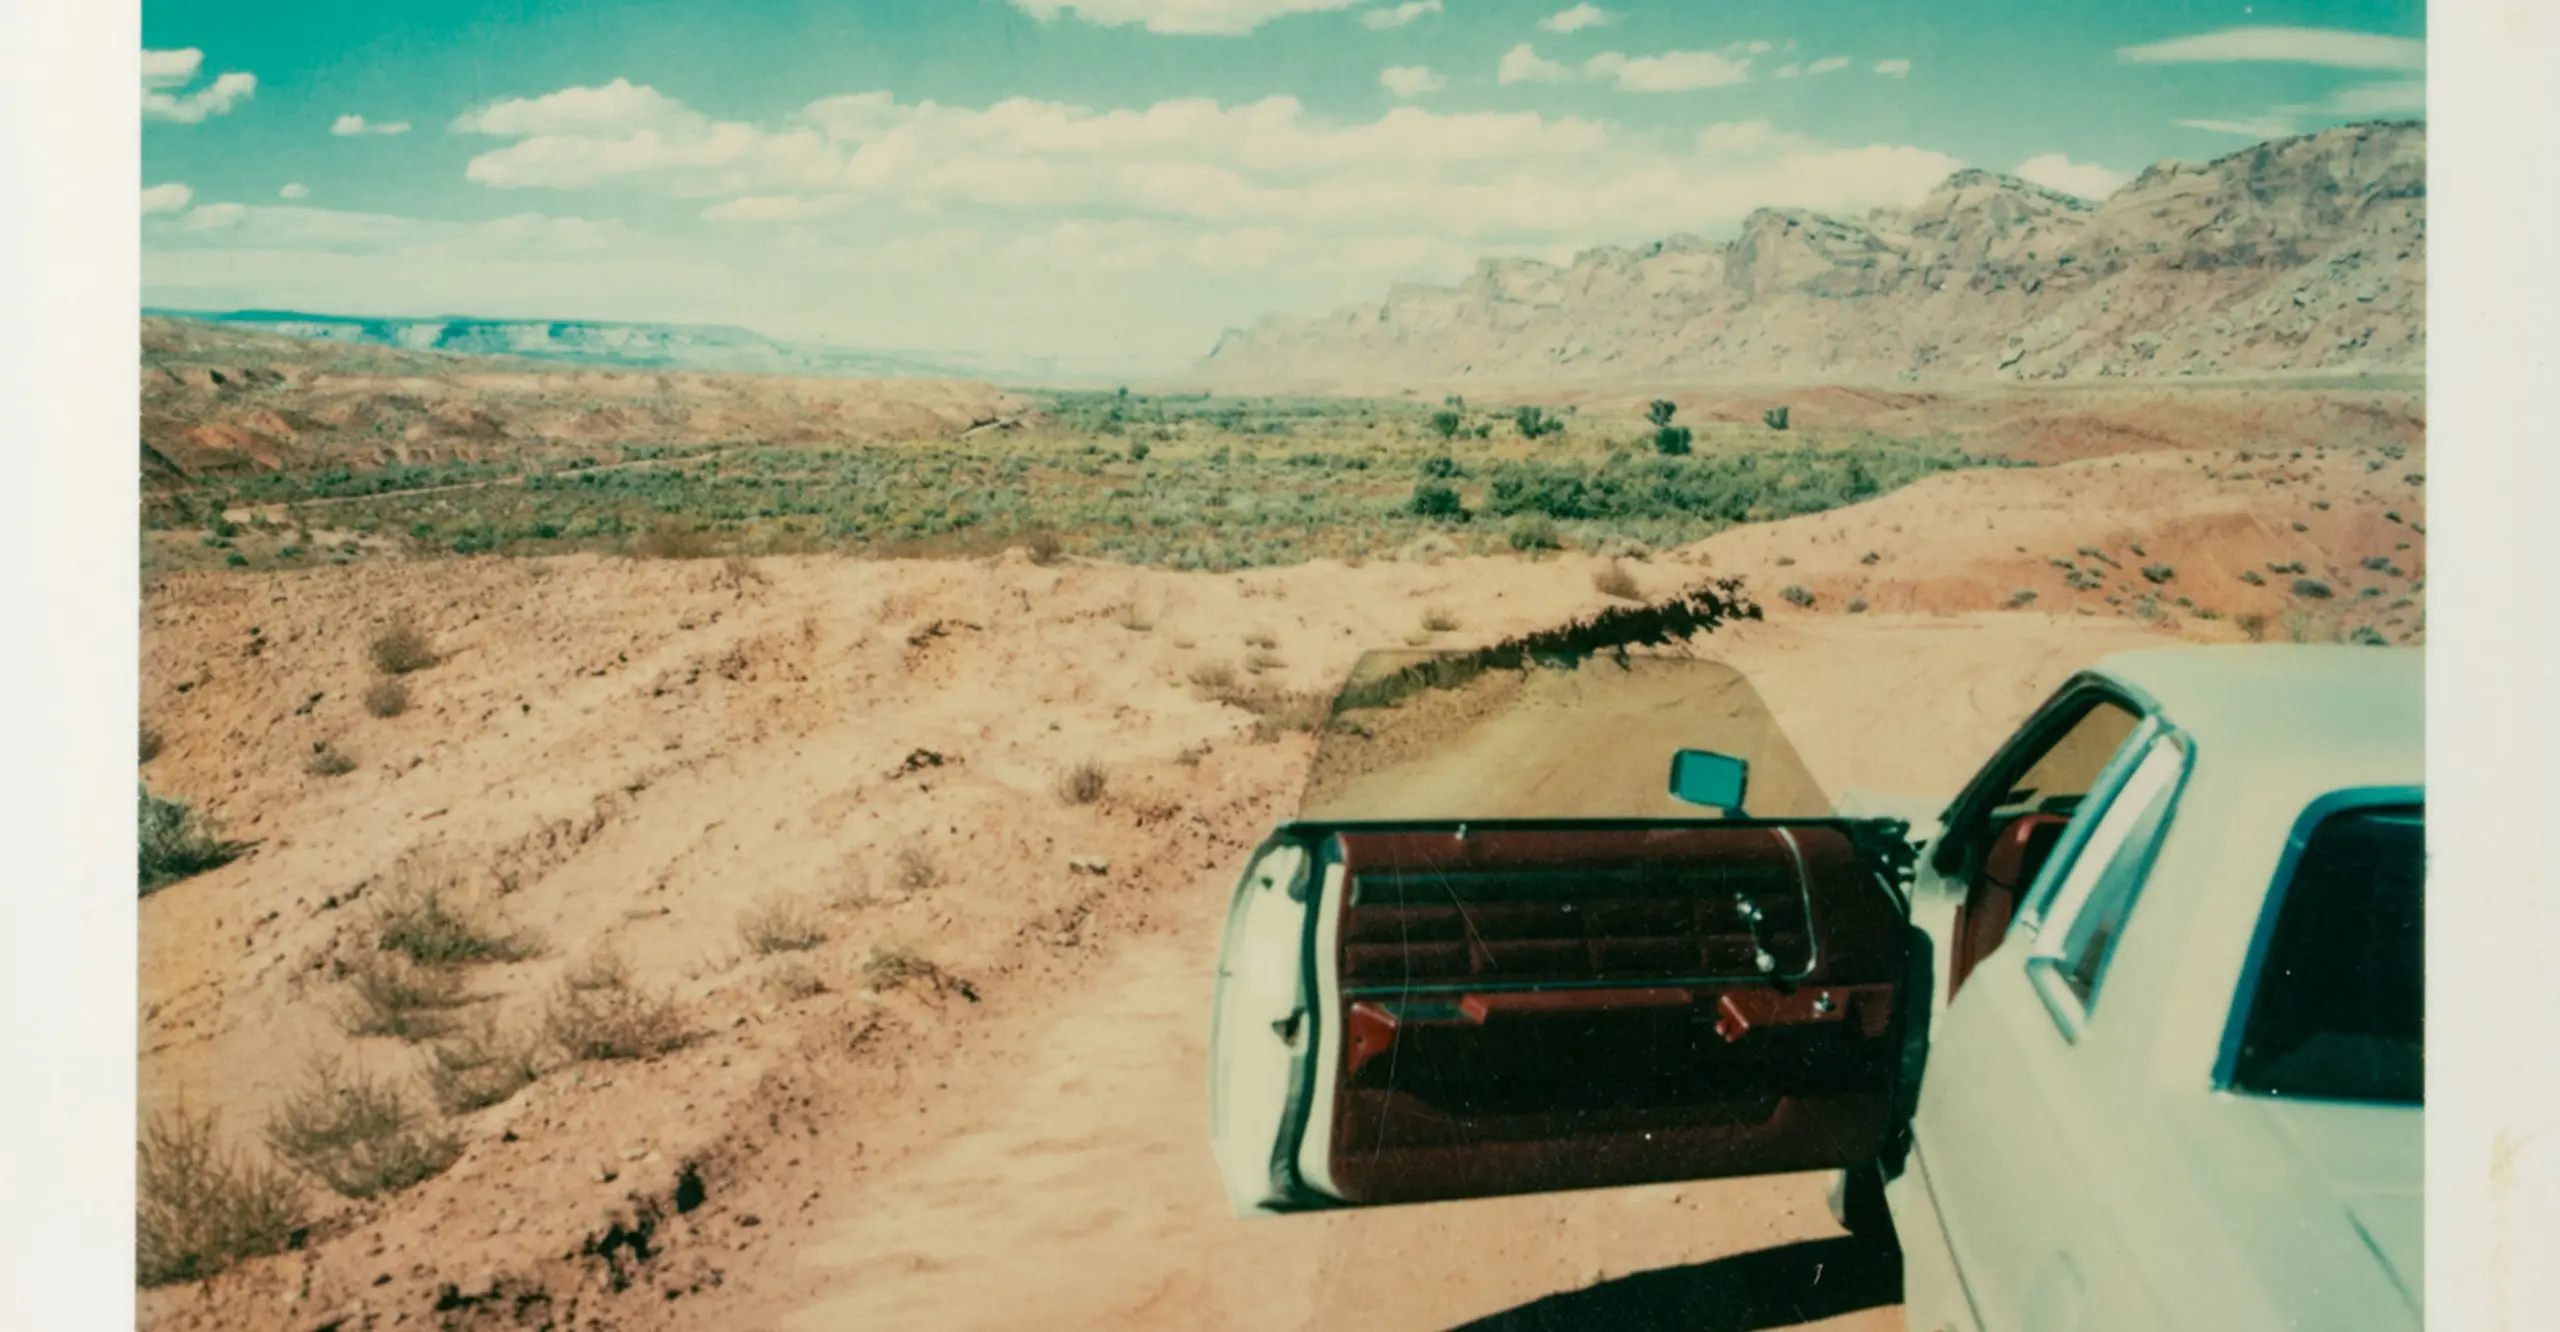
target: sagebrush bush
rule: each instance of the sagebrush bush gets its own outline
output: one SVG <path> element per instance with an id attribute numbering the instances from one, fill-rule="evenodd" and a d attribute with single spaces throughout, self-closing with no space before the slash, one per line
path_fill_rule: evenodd
<path id="1" fill-rule="evenodd" d="M 2294 580 L 2291 586 L 2291 590 L 2295 596 L 2308 599 L 2325 600 L 2335 595 L 2330 586 L 2324 582 L 2313 578 L 2301 577 Z"/>
<path id="2" fill-rule="evenodd" d="M 457 1135 L 421 1124 L 418 1114 L 394 1084 L 365 1074 L 345 1072 L 336 1061 L 318 1061 L 308 1084 L 285 1097 L 267 1124 L 266 1139 L 277 1155 L 342 1196 L 358 1200 L 399 1191 L 441 1174 L 459 1157 L 462 1145 Z"/>
<path id="3" fill-rule="evenodd" d="M 1061 772 L 1055 782 L 1055 792 L 1062 802 L 1071 805 L 1085 805 L 1100 800 L 1108 788 L 1109 773 L 1097 759 L 1085 759 Z"/>
<path id="4" fill-rule="evenodd" d="M 823 922 L 815 907 L 797 894 L 774 893 L 742 912 L 738 918 L 737 927 L 742 941 L 753 951 L 760 954 L 807 950 L 820 946 L 826 939 Z"/>
<path id="5" fill-rule="evenodd" d="M 463 978 L 452 968 L 422 966 L 396 953 L 378 953 L 362 957 L 347 970 L 349 1002 L 340 1010 L 340 1023 L 353 1036 L 381 1035 L 415 1042 L 441 1035 L 452 1029 L 451 1011 L 466 1001 Z"/>
<path id="6" fill-rule="evenodd" d="M 1594 588 L 1606 596 L 1631 601 L 1642 601 L 1642 589 L 1633 576 L 1620 564 L 1613 562 L 1604 568 L 1595 572 L 1592 581 Z"/>
<path id="7" fill-rule="evenodd" d="M 209 1112 L 199 1116 L 182 1109 L 154 1115 L 145 1128 L 137 1152 L 135 1236 L 138 1284 L 147 1287 L 206 1279 L 250 1258 L 276 1253 L 293 1244 L 306 1225 L 302 1186 L 290 1172 L 250 1161 L 244 1154 L 220 1147 L 217 1118 Z"/>
<path id="8" fill-rule="evenodd" d="M 895 880 L 901 889 L 910 893 L 926 891 L 942 882 L 943 872 L 929 848 L 919 843 L 910 843 L 900 847 L 894 856 Z"/>
<path id="9" fill-rule="evenodd" d="M 601 954 L 586 967 L 565 976 L 548 1003 L 544 1018 L 544 1033 L 567 1058 L 579 1061 L 645 1059 L 683 1047 L 690 1037 L 672 997 L 643 990 L 633 984 L 617 955 Z"/>
<path id="10" fill-rule="evenodd" d="M 357 762 L 330 743 L 317 741 L 304 766 L 305 773 L 318 777 L 333 777 L 350 773 L 358 767 Z"/>
<path id="11" fill-rule="evenodd" d="M 370 658 L 376 669 L 386 675 L 403 675 L 435 666 L 440 659 L 430 640 L 406 612 L 395 615 L 389 624 L 372 638 L 369 645 Z"/>
<path id="12" fill-rule="evenodd" d="M 1562 542 L 1561 537 L 1554 523 L 1543 516 L 1531 516 L 1513 523 L 1506 533 L 1507 542 L 1516 551 L 1529 552 L 1561 550 Z"/>
<path id="13" fill-rule="evenodd" d="M 1188 673 L 1189 682 L 1202 693 L 1213 697 L 1232 692 L 1237 684 L 1237 674 L 1232 664 L 1224 662 L 1202 662 L 1193 666 Z"/>
<path id="14" fill-rule="evenodd" d="M 1454 631 L 1460 627 L 1460 621 L 1453 611 L 1441 607 L 1432 607 L 1426 609 L 1422 616 L 1421 627 L 1428 633 L 1441 633 Z"/>
<path id="15" fill-rule="evenodd" d="M 394 880 L 374 909 L 373 924 L 377 945 L 425 966 L 438 967 L 522 960 L 538 950 L 529 936 L 497 929 L 464 902 L 459 880 L 449 869 L 430 859 L 412 856 L 396 867 Z"/>
<path id="16" fill-rule="evenodd" d="M 410 705 L 410 692 L 406 682 L 397 678 L 382 678 L 368 687 L 362 696 L 362 704 L 367 713 L 377 718 L 391 718 L 405 713 Z"/>
<path id="17" fill-rule="evenodd" d="M 140 789 L 138 823 L 139 895 L 147 895 L 180 880 L 230 862 L 245 848 L 222 840 L 208 821 L 182 802 L 155 797 L 145 788 Z"/>
<path id="18" fill-rule="evenodd" d="M 1425 518 L 1463 518 L 1466 513 L 1460 494 L 1453 486 L 1437 482 L 1422 482 L 1413 488 L 1407 503 L 1408 513 Z"/>
<path id="19" fill-rule="evenodd" d="M 904 945 L 874 945 L 863 964 L 863 974 L 867 983 L 874 989 L 888 990 L 912 981 L 937 979 L 941 973 L 938 966 Z"/>
<path id="20" fill-rule="evenodd" d="M 427 1049 L 423 1073 L 430 1093 L 443 1113 L 455 1116 L 502 1103 L 539 1078 L 543 1071 L 539 1043 L 527 1033 L 503 1031 L 491 1019 L 448 1040 L 438 1041 Z"/>
<path id="21" fill-rule="evenodd" d="M 1809 608 L 1815 603 L 1816 597 L 1810 590 L 1800 585 L 1789 585 L 1780 591 L 1781 598 L 1791 604 L 1800 608 Z"/>

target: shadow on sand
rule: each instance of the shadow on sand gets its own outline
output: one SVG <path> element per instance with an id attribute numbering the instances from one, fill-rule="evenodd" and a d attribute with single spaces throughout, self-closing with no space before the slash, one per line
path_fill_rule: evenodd
<path id="1" fill-rule="evenodd" d="M 1890 1243 L 1843 1237 L 1801 1242 L 1700 1263 L 1636 1273 L 1576 1291 L 1557 1294 L 1465 1324 L 1452 1332 L 1581 1332 L 1588 1328 L 1619 1332 L 1750 1332 L 1787 1327 L 1900 1302 L 1902 1273 L 1899 1251 Z"/>

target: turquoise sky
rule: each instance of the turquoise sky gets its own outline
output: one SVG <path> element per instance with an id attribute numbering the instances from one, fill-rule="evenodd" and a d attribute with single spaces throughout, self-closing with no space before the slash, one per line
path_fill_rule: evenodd
<path id="1" fill-rule="evenodd" d="M 1229 0 L 938 0 L 934 4 L 389 0 L 367 5 L 152 0 L 144 9 L 144 296 L 151 305 L 708 321 L 889 348 L 1055 355 L 1115 369 L 1177 366 L 1265 311 L 1319 312 L 1407 280 L 1452 281 L 1489 252 L 1548 256 L 1686 231 L 1717 234 L 1763 203 L 1848 212 L 1909 201 L 1957 166 L 1987 166 L 2097 196 L 2159 158 L 2208 159 L 2267 136 L 2423 111 L 2423 4 L 1792 0 L 1672 2 Z"/>

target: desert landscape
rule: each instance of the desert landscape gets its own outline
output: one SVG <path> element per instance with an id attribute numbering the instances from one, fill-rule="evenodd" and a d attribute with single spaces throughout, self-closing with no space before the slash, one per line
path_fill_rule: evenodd
<path id="1" fill-rule="evenodd" d="M 1554 299 L 1452 298 L 1448 336 L 1278 326 L 1220 344 L 1194 381 L 1079 391 L 941 379 L 833 379 L 451 355 L 154 317 L 142 343 L 142 1323 L 149 1328 L 484 1328 L 1899 1326 L 1893 1257 L 1840 1234 L 1811 1175 L 1240 1222 L 1228 1216 L 1205 1142 L 1207 1022 L 1221 916 L 1246 851 L 1299 806 L 1340 685 L 1364 652 L 1475 647 L 1736 578 L 1755 612 L 1662 651 L 1738 669 L 1768 704 L 1822 800 L 1853 790 L 1945 795 L 2052 686 L 2105 652 L 2185 641 L 2425 642 L 2422 160 L 2415 128 L 2354 126 L 2139 180 L 2099 207 L 1975 171 L 1949 181 L 1935 210 L 1852 234 L 1758 219 L 1712 264 L 1686 243 L 1592 264 L 1636 285 L 1682 254 L 1690 283 L 1735 290 L 1674 320 L 1593 276 Z M 1860 289 L 1832 291 L 1852 247 L 1932 250 Z M 1545 359 L 1606 311 L 1641 357 Z"/>

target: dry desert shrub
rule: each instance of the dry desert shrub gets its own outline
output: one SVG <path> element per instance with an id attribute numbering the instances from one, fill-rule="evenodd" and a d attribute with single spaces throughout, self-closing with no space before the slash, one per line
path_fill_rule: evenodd
<path id="1" fill-rule="evenodd" d="M 1233 691 L 1238 683 L 1235 667 L 1225 662 L 1202 662 L 1192 667 L 1188 674 L 1189 681 L 1197 690 L 1212 697 L 1221 696 Z"/>
<path id="2" fill-rule="evenodd" d="M 1257 649 L 1248 655 L 1245 665 L 1248 671 L 1258 674 L 1285 667 L 1285 660 L 1276 652 L 1266 649 Z"/>
<path id="3" fill-rule="evenodd" d="M 895 878 L 900 889 L 910 893 L 922 892 L 938 885 L 943 879 L 942 870 L 928 847 L 918 843 L 910 843 L 900 847 L 894 856 Z"/>
<path id="4" fill-rule="evenodd" d="M 400 612 L 369 643 L 370 659 L 377 670 L 386 675 L 403 675 L 435 666 L 440 659 L 431 642 L 407 612 Z"/>
<path id="5" fill-rule="evenodd" d="M 647 992 L 634 985 L 618 954 L 599 953 L 564 977 L 546 1009 L 544 1024 L 547 1037 L 571 1060 L 619 1060 L 648 1058 L 678 1049 L 690 1038 L 671 996 Z"/>
<path id="6" fill-rule="evenodd" d="M 346 1198 L 364 1199 L 405 1189 L 442 1173 L 459 1157 L 462 1145 L 457 1135 L 421 1124 L 417 1112 L 394 1084 L 359 1073 L 348 1074 L 333 1060 L 317 1061 L 310 1083 L 287 1096 L 267 1123 L 266 1138 L 277 1155 Z"/>
<path id="7" fill-rule="evenodd" d="M 540 1043 L 528 1033 L 501 1031 L 491 1019 L 450 1039 L 429 1046 L 423 1074 L 430 1093 L 443 1113 L 457 1115 L 502 1103 L 543 1074 Z"/>
<path id="8" fill-rule="evenodd" d="M 778 966 L 764 978 L 767 989 L 780 1002 L 793 1002 L 826 993 L 828 988 L 816 969 L 799 960 L 792 960 Z"/>
<path id="9" fill-rule="evenodd" d="M 1133 602 L 1120 608 L 1114 621 L 1126 630 L 1138 633 L 1149 632 L 1155 628 L 1156 620 Z"/>
<path id="10" fill-rule="evenodd" d="M 762 586 L 770 586 L 770 577 L 744 555 L 732 553 L 724 559 L 721 573 L 715 581 L 715 585 L 741 591 L 750 583 Z"/>
<path id="11" fill-rule="evenodd" d="M 421 966 L 394 952 L 362 957 L 348 972 L 349 1001 L 339 1012 L 341 1024 L 351 1036 L 388 1036 L 416 1042 L 441 1035 L 452 1029 L 450 1012 L 466 1000 L 461 976 L 450 968 Z"/>
<path id="12" fill-rule="evenodd" d="M 1421 627 L 1425 632 L 1434 634 L 1455 631 L 1460 627 L 1460 621 L 1453 611 L 1437 606 L 1425 609 L 1421 622 Z"/>
<path id="13" fill-rule="evenodd" d="M 1248 647 L 1267 650 L 1276 648 L 1278 644 L 1277 636 L 1266 629 L 1257 629 L 1246 634 L 1243 640 Z"/>
<path id="14" fill-rule="evenodd" d="M 631 548 L 634 555 L 639 558 L 688 560 L 706 558 L 716 553 L 716 544 L 711 534 L 669 520 L 661 522 L 634 540 Z"/>
<path id="15" fill-rule="evenodd" d="M 384 678 L 377 681 L 367 688 L 362 697 L 362 704 L 368 714 L 377 718 L 389 718 L 403 714 L 410 707 L 410 692 L 405 681 L 395 678 Z"/>
<path id="16" fill-rule="evenodd" d="M 440 967 L 522 960 L 538 951 L 534 940 L 517 932 L 503 932 L 486 922 L 464 900 L 458 876 L 433 858 L 410 855 L 395 867 L 393 883 L 375 910 L 373 922 L 379 948 L 398 953 L 423 966 Z"/>
<path id="17" fill-rule="evenodd" d="M 901 945 L 874 945 L 863 965 L 863 976 L 873 989 L 886 990 L 917 980 L 937 980 L 941 974 L 939 967 L 915 952 Z"/>
<path id="18" fill-rule="evenodd" d="M 135 1233 L 138 1284 L 148 1287 L 209 1278 L 245 1259 L 280 1252 L 294 1242 L 305 1224 L 301 1185 L 289 1172 L 258 1164 L 219 1145 L 215 1115 L 194 1115 L 183 1109 L 152 1117 L 138 1146 Z"/>
<path id="19" fill-rule="evenodd" d="M 1256 716 L 1252 732 L 1256 741 L 1269 742 L 1288 732 L 1318 732 L 1332 717 L 1332 698 L 1320 693 L 1268 690 L 1244 696 L 1236 701 Z"/>
<path id="20" fill-rule="evenodd" d="M 1592 580 L 1593 587 L 1604 595 L 1614 598 L 1631 601 L 1642 601 L 1642 591 L 1635 579 L 1622 565 L 1614 562 L 1595 573 Z"/>
<path id="21" fill-rule="evenodd" d="M 221 839 L 209 821 L 198 815 L 183 802 L 153 797 L 146 788 L 139 789 L 138 838 L 138 869 L 139 895 L 146 896 L 178 880 L 215 868 L 237 858 L 244 848 Z"/>
<path id="22" fill-rule="evenodd" d="M 629 987 L 631 980 L 628 964 L 617 951 L 609 945 L 600 944 L 564 971 L 560 981 L 569 990 L 585 992 Z"/>
<path id="23" fill-rule="evenodd" d="M 1054 532 L 1038 531 L 1027 535 L 1021 543 L 1028 553 L 1033 564 L 1043 566 L 1052 565 L 1065 554 L 1063 542 Z"/>
<path id="24" fill-rule="evenodd" d="M 148 764 L 161 753 L 164 746 L 163 737 L 156 727 L 145 724 L 139 729 L 139 763 Z"/>
<path id="25" fill-rule="evenodd" d="M 356 760 L 339 750 L 330 741 L 315 742 L 311 755 L 305 761 L 304 770 L 309 775 L 323 778 L 344 775 L 355 770 L 358 765 Z"/>
<path id="26" fill-rule="evenodd" d="M 760 954 L 808 950 L 819 946 L 825 939 L 823 924 L 815 908 L 799 894 L 777 892 L 768 896 L 741 913 L 737 925 L 741 940 L 754 952 Z"/>
<path id="27" fill-rule="evenodd" d="M 1086 758 L 1058 775 L 1054 790 L 1062 802 L 1071 805 L 1089 805 L 1101 799 L 1107 789 L 1109 777 L 1107 769 L 1097 760 Z"/>

